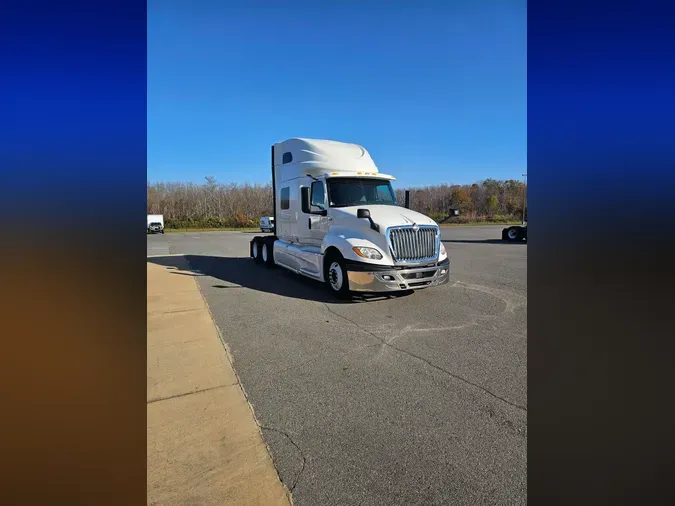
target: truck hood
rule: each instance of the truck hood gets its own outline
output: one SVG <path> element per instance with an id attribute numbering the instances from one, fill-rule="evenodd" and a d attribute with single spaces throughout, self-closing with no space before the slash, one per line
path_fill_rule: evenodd
<path id="1" fill-rule="evenodd" d="M 402 207 L 390 205 L 365 205 L 361 206 L 356 206 L 340 208 L 334 208 L 335 214 L 342 214 L 344 218 L 349 220 L 354 219 L 358 220 L 357 215 L 358 209 L 369 209 L 373 222 L 380 226 L 381 233 L 385 233 L 386 229 L 393 226 L 400 226 L 417 224 L 420 225 L 437 225 L 435 221 L 428 217 L 415 211 Z M 367 223 L 369 220 L 359 220 Z"/>

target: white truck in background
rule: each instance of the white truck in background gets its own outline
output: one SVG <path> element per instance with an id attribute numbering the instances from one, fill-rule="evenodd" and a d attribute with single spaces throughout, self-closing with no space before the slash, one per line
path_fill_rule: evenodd
<path id="1" fill-rule="evenodd" d="M 273 145 L 271 158 L 275 235 L 257 236 L 250 241 L 250 255 L 256 263 L 271 267 L 276 265 L 325 283 L 338 298 L 347 298 L 354 292 L 397 292 L 437 286 L 448 282 L 450 262 L 440 237 L 440 229 L 437 223 L 425 215 L 397 205 L 395 194 L 390 182 L 395 178 L 380 172 L 367 151 L 361 145 L 325 140 L 295 138 Z"/>
<path id="2" fill-rule="evenodd" d="M 274 217 L 261 217 L 260 220 L 259 225 L 262 232 L 274 232 Z"/>
<path id="3" fill-rule="evenodd" d="M 150 234 L 159 233 L 164 234 L 164 219 L 163 215 L 147 215 L 147 233 Z"/>

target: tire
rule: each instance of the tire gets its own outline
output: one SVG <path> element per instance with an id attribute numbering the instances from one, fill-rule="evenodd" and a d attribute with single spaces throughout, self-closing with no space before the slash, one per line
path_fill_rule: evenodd
<path id="1" fill-rule="evenodd" d="M 351 293 L 349 289 L 349 283 L 344 260 L 340 254 L 333 254 L 326 259 L 324 276 L 326 284 L 330 292 L 337 298 L 341 300 L 345 300 L 351 298 Z"/>
<path id="2" fill-rule="evenodd" d="M 261 250 L 261 258 L 266 267 L 271 268 L 275 266 L 273 248 L 273 241 L 268 240 L 264 241 L 261 241 L 262 245 Z"/>
<path id="3" fill-rule="evenodd" d="M 257 238 L 255 238 L 252 242 L 251 251 L 252 251 L 251 255 L 253 259 L 256 264 L 261 264 L 262 262 L 261 249 L 261 241 Z"/>
<path id="4" fill-rule="evenodd" d="M 164 234 L 165 233 L 163 229 L 161 232 L 161 234 Z"/>
<path id="5" fill-rule="evenodd" d="M 506 237 L 508 241 L 517 241 L 522 240 L 522 231 L 520 227 L 511 227 L 507 229 L 506 233 Z"/>

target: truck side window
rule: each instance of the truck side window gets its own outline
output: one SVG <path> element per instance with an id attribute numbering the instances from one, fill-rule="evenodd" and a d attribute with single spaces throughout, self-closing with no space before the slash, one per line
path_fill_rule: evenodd
<path id="1" fill-rule="evenodd" d="M 325 209 L 325 197 L 324 186 L 322 182 L 312 182 L 311 199 L 311 205 L 317 207 L 321 209 Z"/>
<path id="2" fill-rule="evenodd" d="M 285 152 L 283 155 L 282 160 L 282 164 L 291 163 L 293 158 L 291 152 Z"/>
<path id="3" fill-rule="evenodd" d="M 289 187 L 285 187 L 281 189 L 280 196 L 280 205 L 282 210 L 286 210 L 290 208 L 290 189 Z"/>

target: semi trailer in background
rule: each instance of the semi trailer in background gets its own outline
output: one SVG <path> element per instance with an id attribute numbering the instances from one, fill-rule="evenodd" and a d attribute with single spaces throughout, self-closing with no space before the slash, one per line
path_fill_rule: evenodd
<path id="1" fill-rule="evenodd" d="M 505 228 L 502 231 L 502 240 L 511 241 L 518 241 L 527 240 L 527 224 L 525 223 L 522 225 L 516 225 Z"/>
<path id="2" fill-rule="evenodd" d="M 295 138 L 272 145 L 271 164 L 273 188 L 274 235 L 254 237 L 250 242 L 250 255 L 256 263 L 268 266 L 280 266 L 294 272 L 322 282 L 339 298 L 349 297 L 352 292 L 396 292 L 434 287 L 448 282 L 450 261 L 441 239 L 439 225 L 429 217 L 398 205 L 391 183 L 395 177 L 380 172 L 368 152 L 360 145 L 327 140 Z"/>
<path id="3" fill-rule="evenodd" d="M 523 203 L 522 224 L 505 228 L 502 231 L 502 240 L 511 241 L 527 241 L 527 209 L 526 205 L 527 191 L 527 184 L 526 181 L 523 187 Z M 525 179 L 528 174 L 522 174 Z"/>

